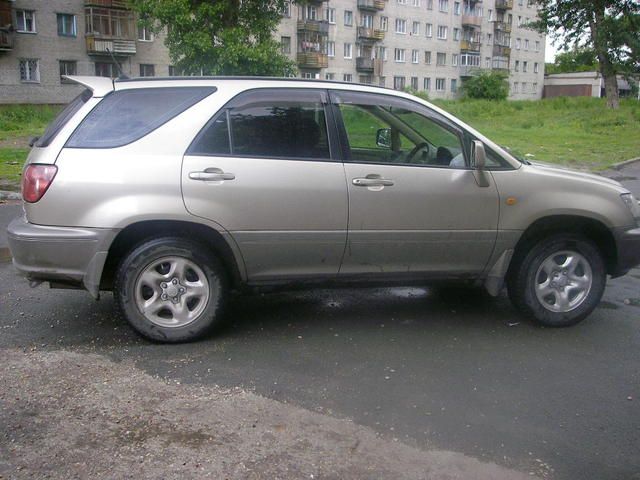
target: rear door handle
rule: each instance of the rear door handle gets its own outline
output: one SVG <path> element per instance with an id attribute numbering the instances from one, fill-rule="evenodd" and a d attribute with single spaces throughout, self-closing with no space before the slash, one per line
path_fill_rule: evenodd
<path id="1" fill-rule="evenodd" d="M 214 181 L 235 180 L 235 174 L 231 173 L 225 173 L 222 169 L 211 167 L 201 171 L 195 171 L 189 173 L 189 178 L 193 180 L 208 181 Z"/>
<path id="2" fill-rule="evenodd" d="M 354 178 L 352 181 L 353 185 L 361 187 L 376 187 L 393 186 L 395 181 L 391 180 L 377 177 L 368 177 L 362 178 Z"/>

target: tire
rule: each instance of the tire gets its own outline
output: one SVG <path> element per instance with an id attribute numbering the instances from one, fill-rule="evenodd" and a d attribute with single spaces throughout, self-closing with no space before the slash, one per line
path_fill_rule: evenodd
<path id="1" fill-rule="evenodd" d="M 205 247 L 198 243 L 181 238 L 166 237 L 147 241 L 134 248 L 121 262 L 117 270 L 114 287 L 114 296 L 118 311 L 138 333 L 150 340 L 166 343 L 175 343 L 191 341 L 201 338 L 222 323 L 222 310 L 228 296 L 228 283 L 226 274 L 219 260 Z"/>
<path id="2" fill-rule="evenodd" d="M 565 327 L 574 325 L 586 318 L 599 304 L 605 289 L 607 273 L 604 260 L 597 246 L 591 241 L 580 235 L 568 234 L 555 234 L 529 246 L 528 253 L 516 261 L 509 273 L 507 280 L 509 297 L 516 308 L 542 325 L 550 327 Z"/>

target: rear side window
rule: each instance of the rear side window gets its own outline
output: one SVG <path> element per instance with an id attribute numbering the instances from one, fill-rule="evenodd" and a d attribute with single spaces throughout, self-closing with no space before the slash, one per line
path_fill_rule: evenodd
<path id="1" fill-rule="evenodd" d="M 313 159 L 330 159 L 330 152 L 324 106 L 319 92 L 276 92 L 252 93 L 233 102 L 212 119 L 195 140 L 187 154 L 194 155 L 220 155 L 231 154 L 235 156 Z"/>
<path id="2" fill-rule="evenodd" d="M 64 108 L 47 128 L 41 137 L 35 144 L 38 147 L 48 147 L 50 144 L 59 132 L 78 111 L 92 96 L 91 90 L 85 90 Z"/>
<path id="3" fill-rule="evenodd" d="M 215 87 L 169 87 L 123 90 L 114 92 L 105 97 L 87 116 L 73 134 L 67 143 L 67 147 L 74 148 L 113 148 L 123 146 L 139 139 L 156 129 L 209 95 L 215 92 Z"/>

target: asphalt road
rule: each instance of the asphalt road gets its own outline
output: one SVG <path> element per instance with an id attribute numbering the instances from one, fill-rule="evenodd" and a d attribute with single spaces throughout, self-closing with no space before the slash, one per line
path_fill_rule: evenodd
<path id="1" fill-rule="evenodd" d="M 152 344 L 138 338 L 126 325 L 114 318 L 114 304 L 109 294 L 96 303 L 84 292 L 30 289 L 8 263 L 0 264 L 0 349 L 30 351 L 98 353 L 120 364 L 129 362 L 146 373 L 180 385 L 238 387 L 285 404 L 290 404 L 333 417 L 347 418 L 380 434 L 426 452 L 436 449 L 451 451 L 546 478 L 561 479 L 640 480 L 640 269 L 609 283 L 602 303 L 590 318 L 573 328 L 545 330 L 518 316 L 504 295 L 496 300 L 474 290 L 388 289 L 328 290 L 235 297 L 229 310 L 230 326 L 216 336 L 194 344 L 169 346 Z M 633 183 L 636 175 L 627 170 L 613 174 Z"/>

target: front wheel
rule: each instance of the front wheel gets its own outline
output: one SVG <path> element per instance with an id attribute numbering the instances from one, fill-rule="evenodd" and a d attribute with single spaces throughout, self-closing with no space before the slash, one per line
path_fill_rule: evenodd
<path id="1" fill-rule="evenodd" d="M 221 323 L 222 307 L 227 295 L 226 275 L 218 259 L 205 246 L 180 238 L 160 238 L 145 242 L 134 249 L 123 259 L 116 274 L 114 295 L 119 311 L 137 332 L 152 340 L 170 343 L 189 341 L 199 338 Z"/>
<path id="2" fill-rule="evenodd" d="M 606 267 L 600 251 L 594 243 L 580 235 L 555 235 L 541 240 L 530 249 L 529 253 L 513 266 L 507 281 L 509 296 L 516 307 L 524 313 L 532 317 L 539 323 L 546 326 L 561 327 L 573 325 L 584 319 L 594 310 L 601 300 L 606 282 Z"/>

